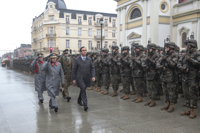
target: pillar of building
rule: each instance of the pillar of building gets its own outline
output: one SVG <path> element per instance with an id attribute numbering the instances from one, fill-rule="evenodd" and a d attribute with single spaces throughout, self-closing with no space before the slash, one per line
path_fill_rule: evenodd
<path id="1" fill-rule="evenodd" d="M 143 15 L 142 13 L 143 17 L 143 26 L 142 29 L 143 27 L 142 36 L 142 44 L 145 48 L 147 45 L 147 1 L 149 0 L 142 0 L 143 2 Z"/>
<path id="2" fill-rule="evenodd" d="M 126 6 L 122 7 L 122 17 L 121 15 L 122 21 L 122 46 L 126 46 Z"/>
<path id="3" fill-rule="evenodd" d="M 121 42 L 120 37 L 120 31 L 121 17 L 121 8 L 120 8 L 116 10 L 118 14 L 117 15 L 117 45 L 119 46 Z"/>
<path id="4" fill-rule="evenodd" d="M 175 41 L 175 39 L 173 35 L 173 20 L 172 16 L 174 15 L 174 7 L 173 7 L 175 4 L 176 0 L 170 0 L 170 39 L 171 41 Z"/>

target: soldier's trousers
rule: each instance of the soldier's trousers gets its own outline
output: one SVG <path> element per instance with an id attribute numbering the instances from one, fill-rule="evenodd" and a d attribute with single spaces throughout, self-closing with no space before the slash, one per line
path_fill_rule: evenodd
<path id="1" fill-rule="evenodd" d="M 174 82 L 163 82 L 162 86 L 164 91 L 165 96 L 165 100 L 170 102 L 175 103 L 177 99 L 176 96 L 176 83 Z"/>
<path id="2" fill-rule="evenodd" d="M 133 78 L 134 85 L 136 92 L 137 96 L 141 96 L 142 98 L 143 94 L 144 80 L 143 76 L 142 78 L 138 77 L 139 78 Z"/>
<path id="3" fill-rule="evenodd" d="M 157 90 L 157 95 L 160 96 L 163 94 L 162 85 L 161 81 L 160 80 L 156 80 L 158 81 L 155 81 L 155 87 Z"/>
<path id="4" fill-rule="evenodd" d="M 125 94 L 130 94 L 130 84 L 131 80 L 130 82 L 131 78 L 130 76 L 125 77 L 124 75 L 121 80 L 122 80 L 122 83 Z"/>
<path id="5" fill-rule="evenodd" d="M 156 100 L 157 96 L 158 93 L 156 92 L 158 92 L 156 86 L 157 81 L 153 80 L 151 81 L 147 81 L 147 86 L 148 94 L 150 98 L 150 99 L 155 100 Z"/>
<path id="6" fill-rule="evenodd" d="M 96 77 L 96 83 L 97 87 L 101 87 L 102 86 L 101 82 L 102 84 L 102 74 L 97 74 Z"/>
<path id="7" fill-rule="evenodd" d="M 110 73 L 106 74 L 108 73 L 104 74 L 103 75 L 103 83 L 105 87 L 105 89 L 109 89 L 110 81 Z"/>
<path id="8" fill-rule="evenodd" d="M 71 78 L 71 76 L 69 75 L 64 75 L 65 79 L 64 91 L 62 92 L 63 96 L 69 97 L 68 87 L 70 86 Z"/>
<path id="9" fill-rule="evenodd" d="M 133 77 L 129 77 L 132 78 L 130 80 L 130 84 L 132 88 L 132 91 L 135 91 L 133 80 Z"/>
<path id="10" fill-rule="evenodd" d="M 143 90 L 143 94 L 147 94 L 148 93 L 147 88 L 147 81 L 148 80 L 144 79 L 144 83 L 143 87 L 144 85 Z"/>
<path id="11" fill-rule="evenodd" d="M 118 90 L 119 88 L 119 76 L 121 75 L 117 74 L 112 74 L 111 77 L 111 81 L 113 89 L 114 90 Z"/>
<path id="12" fill-rule="evenodd" d="M 49 106 L 50 107 L 57 107 L 56 98 L 57 97 L 50 97 Z"/>
<path id="13" fill-rule="evenodd" d="M 182 82 L 182 85 L 184 96 L 186 100 L 186 104 L 188 108 L 196 109 L 197 108 L 198 94 L 199 90 L 198 87 L 198 83 L 197 79 L 192 79 L 194 80 L 191 80 L 187 82 Z"/>

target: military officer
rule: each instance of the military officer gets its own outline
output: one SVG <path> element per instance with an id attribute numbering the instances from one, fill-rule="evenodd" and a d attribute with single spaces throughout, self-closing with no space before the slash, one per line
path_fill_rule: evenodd
<path id="1" fill-rule="evenodd" d="M 43 59 L 43 55 L 44 54 L 40 53 L 38 54 L 37 55 L 37 56 L 32 62 L 30 66 L 34 71 L 35 75 L 35 92 L 36 90 L 38 94 L 38 98 L 41 103 L 43 103 L 44 99 L 43 96 L 43 92 L 47 90 L 45 85 L 46 75 L 44 70 L 43 72 L 41 68 L 44 62 Z"/>
<path id="2" fill-rule="evenodd" d="M 101 94 L 105 95 L 109 94 L 109 90 L 108 92 L 110 83 L 109 80 L 110 82 L 109 64 L 110 56 L 108 54 L 109 50 L 107 48 L 103 48 L 105 49 L 102 49 L 103 55 L 100 61 L 102 66 L 102 70 L 103 82 L 105 89 Z"/>
<path id="3" fill-rule="evenodd" d="M 196 117 L 196 113 L 198 97 L 198 86 L 199 88 L 198 79 L 198 73 L 200 65 L 200 51 L 197 50 L 197 41 L 192 39 L 185 41 L 187 51 L 185 56 L 182 56 L 182 58 L 180 58 L 177 67 L 182 71 L 182 75 L 183 83 L 182 85 L 184 92 L 186 100 L 187 110 L 181 113 L 181 115 L 189 115 L 189 118 L 194 118 Z"/>
<path id="4" fill-rule="evenodd" d="M 56 101 L 56 96 L 60 95 L 59 94 L 60 81 L 62 83 L 62 87 L 64 87 L 65 83 L 64 73 L 63 72 L 62 65 L 58 62 L 56 61 L 57 57 L 55 53 L 53 53 L 50 55 L 50 59 L 48 59 L 48 61 L 44 63 L 42 67 L 42 71 L 46 71 L 46 85 L 48 94 L 50 97 L 49 106 L 52 110 L 53 108 L 55 112 L 58 112 L 58 107 Z"/>
<path id="5" fill-rule="evenodd" d="M 65 82 L 64 91 L 62 93 L 64 99 L 67 99 L 68 103 L 70 101 L 71 97 L 69 95 L 68 89 L 71 84 L 71 75 L 73 63 L 71 58 L 68 57 L 68 49 L 67 49 L 63 51 L 64 56 L 60 57 L 58 60 L 58 62 L 60 62 L 62 66 L 63 72 L 64 72 Z"/>
<path id="6" fill-rule="evenodd" d="M 159 54 L 156 50 L 156 44 L 152 43 L 149 43 L 147 47 L 148 49 L 148 53 L 147 53 L 145 61 L 143 62 L 143 66 L 146 70 L 146 74 L 147 86 L 148 94 L 150 98 L 149 102 L 146 103 L 145 106 L 154 107 L 156 104 L 155 100 L 157 99 L 158 91 L 157 89 L 158 85 L 157 87 L 158 82 L 157 84 L 159 78 L 156 68 L 156 63 L 159 58 Z"/>
<path id="7" fill-rule="evenodd" d="M 161 57 L 157 63 L 157 68 L 163 71 L 163 79 L 162 77 L 163 82 L 162 87 L 164 91 L 165 97 L 166 106 L 162 107 L 161 110 L 167 110 L 169 112 L 173 112 L 174 110 L 174 103 L 175 103 L 177 99 L 176 98 L 176 88 L 175 75 L 174 71 L 177 65 L 178 58 L 178 54 L 174 51 L 175 47 L 175 43 L 173 42 L 166 42 L 165 45 L 166 53 Z"/>
<path id="8" fill-rule="evenodd" d="M 120 55 L 119 54 L 119 47 L 117 46 L 112 46 L 111 49 L 112 47 L 112 52 L 113 54 L 111 58 L 110 59 L 109 63 L 110 67 L 111 81 L 112 87 L 114 92 L 109 96 L 113 96 L 112 97 L 118 96 L 118 93 L 117 92 L 119 88 L 119 81 L 120 75 L 119 66 L 117 65 L 118 59 Z"/>
<path id="9" fill-rule="evenodd" d="M 145 57 L 143 53 L 144 48 L 143 47 L 142 45 L 136 45 L 135 54 L 135 56 L 132 56 L 130 59 L 131 64 L 130 65 L 132 72 L 133 81 L 136 92 L 137 97 L 131 101 L 137 103 L 143 102 L 143 93 L 144 89 L 143 91 L 144 83 L 144 71 L 142 66 L 143 60 L 144 62 Z"/>

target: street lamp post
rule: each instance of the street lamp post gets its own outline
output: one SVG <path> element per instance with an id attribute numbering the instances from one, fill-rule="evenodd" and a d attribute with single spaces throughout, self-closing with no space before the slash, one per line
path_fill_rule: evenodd
<path id="1" fill-rule="evenodd" d="M 101 29 L 101 52 L 102 50 L 102 30 L 103 22 L 103 18 L 100 19 Z"/>

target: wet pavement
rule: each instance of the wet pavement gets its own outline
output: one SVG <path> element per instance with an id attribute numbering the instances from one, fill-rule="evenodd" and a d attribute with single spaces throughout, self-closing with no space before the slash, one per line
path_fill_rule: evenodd
<path id="1" fill-rule="evenodd" d="M 176 110 L 172 113 L 168 113 L 164 111 L 159 110 L 164 104 L 163 96 L 160 101 L 157 101 L 157 106 L 153 108 L 147 107 L 143 104 L 149 100 L 145 97 L 143 103 L 131 103 L 131 99 L 136 97 L 132 95 L 130 100 L 124 101 L 118 97 L 112 98 L 109 96 L 105 96 L 93 91 L 87 91 L 87 95 L 89 103 L 89 109 L 86 113 L 83 108 L 77 105 L 77 99 L 79 92 L 79 88 L 75 87 L 70 87 L 69 90 L 72 99 L 69 103 L 60 96 L 57 99 L 59 110 L 57 114 L 48 107 L 49 96 L 48 98 L 46 91 L 44 94 L 44 104 L 38 103 L 37 93 L 35 92 L 34 85 L 34 76 L 5 68 L 0 67 L 0 133 L 148 133 L 200 133 L 200 116 L 195 119 L 189 119 L 188 116 L 180 116 L 180 112 L 187 108 L 182 107 L 184 100 L 181 96 L 178 100 L 178 104 L 174 105 Z M 196 111 L 200 115 L 200 110 Z"/>

